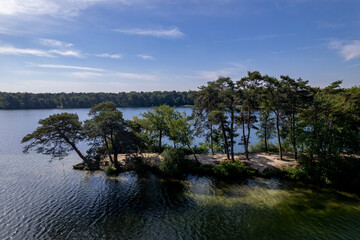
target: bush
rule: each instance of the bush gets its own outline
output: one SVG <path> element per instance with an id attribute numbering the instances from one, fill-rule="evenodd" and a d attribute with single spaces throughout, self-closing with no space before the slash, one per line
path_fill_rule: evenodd
<path id="1" fill-rule="evenodd" d="M 304 175 L 308 181 L 320 184 L 332 185 L 332 186 L 340 189 L 360 192 L 360 159 L 356 158 L 339 156 L 318 156 L 313 159 L 309 156 L 301 155 L 299 161 L 301 167 Z"/>
<path id="2" fill-rule="evenodd" d="M 292 180 L 300 180 L 305 179 L 305 176 L 304 169 L 300 167 L 288 167 L 282 170 L 285 178 Z"/>
<path id="3" fill-rule="evenodd" d="M 263 141 L 260 141 L 254 144 L 251 144 L 249 147 L 249 152 L 256 153 L 265 152 L 265 146 Z M 268 144 L 268 152 L 278 152 L 278 147 L 274 144 L 270 142 Z"/>
<path id="4" fill-rule="evenodd" d="M 219 177 L 229 179 L 237 179 L 246 177 L 254 173 L 254 171 L 250 171 L 244 164 L 239 161 L 235 161 L 234 163 L 225 162 L 221 162 L 218 166 L 213 167 L 214 174 Z"/>
<path id="5" fill-rule="evenodd" d="M 84 170 L 85 166 L 85 164 L 83 163 L 78 163 L 80 164 L 73 165 L 73 169 L 78 170 Z"/>
<path id="6" fill-rule="evenodd" d="M 189 160 L 186 159 L 186 155 L 184 151 L 182 149 L 170 148 L 166 148 L 161 155 L 163 157 L 160 164 L 159 165 L 159 169 L 163 174 L 171 176 L 181 176 L 187 169 L 188 164 L 189 166 Z"/>
<path id="7" fill-rule="evenodd" d="M 117 174 L 121 172 L 121 170 L 114 167 L 110 165 L 109 165 L 105 167 L 104 170 L 105 174 L 108 175 L 113 175 Z"/>

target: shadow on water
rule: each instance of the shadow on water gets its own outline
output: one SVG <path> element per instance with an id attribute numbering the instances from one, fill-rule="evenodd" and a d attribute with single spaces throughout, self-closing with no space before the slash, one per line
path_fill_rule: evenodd
<path id="1" fill-rule="evenodd" d="M 360 238 L 358 227 L 360 222 L 360 201 L 357 196 L 326 189 L 308 188 L 304 186 L 280 181 L 275 179 L 264 179 L 260 178 L 250 179 L 242 183 L 229 183 L 205 177 L 189 175 L 183 180 L 161 178 L 150 173 L 140 175 L 131 172 L 121 174 L 116 177 L 106 177 L 102 174 L 94 174 L 84 179 L 82 184 L 86 191 L 80 192 L 74 200 L 56 220 L 54 224 L 49 225 L 49 230 L 45 236 L 55 239 L 69 238 L 114 239 L 290 239 L 355 239 Z"/>
<path id="2" fill-rule="evenodd" d="M 153 223 L 161 219 L 165 219 L 170 215 L 178 215 L 194 206 L 194 202 L 184 194 L 186 189 L 185 182 L 173 179 L 166 179 L 160 178 L 150 173 L 139 175 L 133 172 L 127 172 L 115 177 L 107 177 L 101 173 L 93 173 L 85 177 L 82 181 L 82 185 L 86 191 L 80 192 L 76 198 L 67 206 L 68 212 L 62 214 L 70 217 L 56 218 L 56 224 L 49 226 L 48 236 L 53 239 L 66 237 L 69 238 L 100 238 L 104 237 L 109 238 L 134 239 L 149 238 L 158 231 Z M 70 232 L 67 232 L 69 228 L 74 229 Z M 79 209 L 75 213 L 74 209 Z"/>

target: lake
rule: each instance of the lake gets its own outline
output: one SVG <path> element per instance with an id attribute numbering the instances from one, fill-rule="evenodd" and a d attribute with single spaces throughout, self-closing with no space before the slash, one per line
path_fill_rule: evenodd
<path id="1" fill-rule="evenodd" d="M 88 109 L 74 109 L 66 110 L 54 109 L 52 110 L 24 110 L 0 111 L 0 239 L 360 239 L 360 200 L 359 196 L 330 189 L 323 189 L 272 179 L 254 178 L 238 183 L 227 183 L 210 178 L 188 175 L 184 180 L 164 179 L 149 173 L 141 175 L 131 172 L 122 173 L 115 177 L 106 177 L 102 171 L 92 173 L 72 170 L 72 165 L 81 161 L 75 154 L 62 160 L 49 162 L 50 157 L 33 153 L 25 155 L 22 152 L 21 138 L 36 128 L 39 119 L 64 111 L 78 113 L 81 120 L 86 119 Z M 146 108 L 123 108 L 124 118 L 128 119 L 146 110 Z M 183 108 L 178 110 L 190 112 L 190 109 Z"/>

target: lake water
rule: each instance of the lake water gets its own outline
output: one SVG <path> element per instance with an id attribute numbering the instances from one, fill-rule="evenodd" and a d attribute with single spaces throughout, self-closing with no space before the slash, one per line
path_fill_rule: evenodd
<path id="1" fill-rule="evenodd" d="M 73 170 L 72 165 L 79 162 L 77 155 L 72 155 L 61 161 L 49 162 L 50 157 L 32 153 L 27 155 L 22 154 L 21 138 L 35 129 L 39 119 L 45 118 L 51 114 L 65 111 L 78 113 L 81 119 L 87 118 L 88 109 L 55 110 L 30 110 L 0 111 L 0 239 L 360 239 L 360 200 L 358 196 L 329 189 L 310 188 L 299 184 L 294 184 L 272 179 L 255 178 L 239 183 L 230 184 L 210 178 L 189 175 L 183 180 L 162 179 L 151 174 L 138 175 L 132 172 L 123 173 L 115 177 L 107 177 L 101 172 L 91 173 Z M 146 110 L 141 108 L 135 109 L 121 109 L 127 119 Z"/>

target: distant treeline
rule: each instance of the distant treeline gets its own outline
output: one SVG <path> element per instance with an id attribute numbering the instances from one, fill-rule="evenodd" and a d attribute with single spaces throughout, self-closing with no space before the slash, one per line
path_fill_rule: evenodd
<path id="1" fill-rule="evenodd" d="M 30 93 L 14 93 L 0 92 L 0 109 L 40 109 L 63 108 L 90 108 L 95 105 L 106 101 L 110 101 L 115 103 L 117 107 L 144 107 L 159 106 L 165 104 L 172 106 L 193 105 L 194 103 L 191 91 L 184 92 L 172 91 L 137 92 L 132 91 L 128 93 L 124 92 L 116 93 L 42 93 L 38 94 Z"/>

